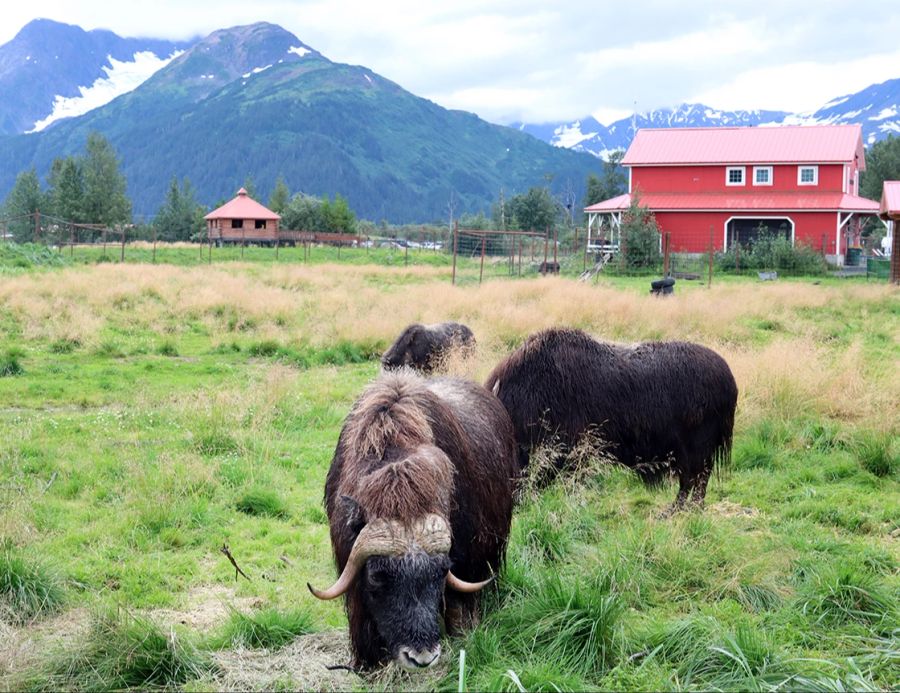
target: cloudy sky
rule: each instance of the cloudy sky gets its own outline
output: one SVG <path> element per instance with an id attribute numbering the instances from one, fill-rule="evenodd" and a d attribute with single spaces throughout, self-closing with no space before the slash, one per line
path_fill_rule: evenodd
<path id="1" fill-rule="evenodd" d="M 900 4 L 895 0 L 817 0 L 813 3 L 784 0 L 682 0 L 678 2 L 647 0 L 566 0 L 559 2 L 524 0 L 422 0 L 375 2 L 368 0 L 157 0 L 153 1 L 35 0 L 4 5 L 0 43 L 5 43 L 31 19 L 43 17 L 79 25 L 85 29 L 108 28 L 123 36 L 186 38 L 230 26 L 258 21 L 276 22 L 334 61 L 365 65 L 407 89 L 447 107 L 468 110 L 499 124 L 520 120 L 534 123 L 574 119 L 590 113 L 606 124 L 629 113 L 697 101 L 718 109 L 814 110 L 833 98 L 900 75 Z"/>

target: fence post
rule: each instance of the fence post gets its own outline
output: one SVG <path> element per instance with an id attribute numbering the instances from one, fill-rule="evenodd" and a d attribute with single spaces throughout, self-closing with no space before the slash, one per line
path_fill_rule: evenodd
<path id="1" fill-rule="evenodd" d="M 554 272 L 556 272 L 556 268 L 558 264 L 558 228 L 554 228 Z"/>
<path id="2" fill-rule="evenodd" d="M 404 266 L 407 267 L 408 265 L 408 261 L 409 239 L 409 234 L 407 232 L 404 246 L 405 250 L 404 255 Z"/>
<path id="3" fill-rule="evenodd" d="M 739 264 L 740 258 L 740 244 L 736 242 L 735 247 L 735 268 L 736 274 L 740 274 L 740 268 Z"/>
<path id="4" fill-rule="evenodd" d="M 452 285 L 455 285 L 456 273 L 457 260 L 458 242 L 458 222 L 454 222 L 453 233 L 453 249 L 452 272 L 451 281 Z"/>
<path id="5" fill-rule="evenodd" d="M 241 229 L 241 238 L 242 242 L 241 247 L 241 259 L 243 260 L 244 256 L 245 238 L 245 229 L 242 222 Z"/>
<path id="6" fill-rule="evenodd" d="M 70 257 L 74 257 L 75 232 L 75 227 L 70 221 Z"/>
<path id="7" fill-rule="evenodd" d="M 544 250 L 543 271 L 540 273 L 545 275 L 547 270 L 548 251 L 549 237 L 549 228 L 545 228 L 545 246 Z"/>
<path id="8" fill-rule="evenodd" d="M 37 208 L 34 214 L 34 241 L 37 245 L 40 235 L 40 212 Z"/>
<path id="9" fill-rule="evenodd" d="M 125 253 L 126 231 L 124 225 L 120 225 L 120 229 L 122 238 L 121 249 L 120 262 L 124 263 L 125 259 Z"/>
<path id="10" fill-rule="evenodd" d="M 154 265 L 156 262 L 156 255 L 157 235 L 157 231 L 155 225 L 152 228 L 153 238 L 152 261 Z M 202 244 L 201 247 L 202 249 Z"/>
<path id="11" fill-rule="evenodd" d="M 714 241 L 714 233 L 713 226 L 710 225 L 709 255 L 708 283 L 708 288 L 711 288 L 711 285 L 713 273 L 713 263 Z"/>
<path id="12" fill-rule="evenodd" d="M 479 284 L 482 284 L 483 270 L 485 257 L 486 243 L 486 239 L 483 235 L 482 238 L 481 256 L 480 265 Z"/>
<path id="13" fill-rule="evenodd" d="M 667 278 L 670 274 L 670 232 L 665 232 L 663 236 L 663 276 Z"/>

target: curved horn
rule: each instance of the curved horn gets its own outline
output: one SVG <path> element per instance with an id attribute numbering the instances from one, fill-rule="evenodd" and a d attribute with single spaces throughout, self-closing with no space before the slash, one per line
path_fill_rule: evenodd
<path id="1" fill-rule="evenodd" d="M 455 576 L 452 571 L 448 571 L 446 579 L 446 585 L 457 592 L 466 593 L 471 593 L 478 592 L 490 583 L 494 579 L 492 577 L 480 582 L 471 582 L 465 581 Z"/>
<path id="2" fill-rule="evenodd" d="M 395 521 L 378 520 L 365 526 L 360 532 L 355 541 L 343 570 L 339 578 L 332 586 L 325 590 L 318 590 L 307 582 L 307 587 L 314 596 L 322 600 L 328 600 L 336 598 L 344 594 L 351 586 L 368 557 L 379 555 L 398 555 L 405 552 L 409 541 L 402 527 Z"/>

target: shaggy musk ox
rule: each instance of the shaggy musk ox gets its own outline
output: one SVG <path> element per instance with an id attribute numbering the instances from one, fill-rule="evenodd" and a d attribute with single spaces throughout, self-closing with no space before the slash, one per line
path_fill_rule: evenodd
<path id="1" fill-rule="evenodd" d="M 433 325 L 412 324 L 408 326 L 389 349 L 383 354 L 382 361 L 383 369 L 390 370 L 408 366 L 425 373 L 430 373 L 441 365 L 442 360 L 454 349 L 472 349 L 475 345 L 475 339 L 471 329 L 462 324 L 454 322 L 446 322 Z"/>
<path id="2" fill-rule="evenodd" d="M 694 503 L 703 505 L 707 483 L 716 461 L 729 456 L 734 418 L 738 389 L 728 365 L 718 354 L 700 345 L 681 342 L 651 342 L 634 345 L 602 344 L 579 330 L 553 329 L 535 334 L 492 371 L 485 385 L 501 400 L 512 418 L 524 467 L 529 450 L 553 438 L 569 449 L 588 431 L 595 432 L 609 446 L 608 453 L 652 484 L 670 473 L 678 477 L 679 489 L 674 509 L 684 506 L 690 494 Z"/>
<path id="3" fill-rule="evenodd" d="M 367 669 L 393 659 L 406 669 L 431 666 L 439 657 L 439 617 L 451 634 L 477 621 L 477 593 L 501 566 L 510 527 L 514 487 L 519 472 L 512 424 L 501 403 L 478 384 L 451 378 L 425 380 L 409 370 L 384 374 L 360 396 L 344 423 L 326 482 L 325 502 L 339 578 L 328 590 L 309 589 L 322 600 L 344 595 L 355 666 Z"/>

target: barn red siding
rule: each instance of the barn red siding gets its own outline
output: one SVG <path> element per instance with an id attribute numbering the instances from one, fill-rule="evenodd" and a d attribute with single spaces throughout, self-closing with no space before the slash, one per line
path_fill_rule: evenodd
<path id="1" fill-rule="evenodd" d="M 672 252 L 689 252 L 696 253 L 708 251 L 711 232 L 715 250 L 720 251 L 724 249 L 726 223 L 730 218 L 738 216 L 747 218 L 786 217 L 793 220 L 795 245 L 805 244 L 821 251 L 824 241 L 826 254 L 834 254 L 837 226 L 837 216 L 835 212 L 787 212 L 774 210 L 734 214 L 730 212 L 655 212 L 656 220 L 662 232 L 671 232 Z M 840 245 L 845 246 L 845 241 L 842 237 Z"/>
<path id="2" fill-rule="evenodd" d="M 746 165 L 745 178 L 747 182 L 742 186 L 726 186 L 726 166 L 704 166 L 632 167 L 632 190 L 638 192 L 685 193 L 796 192 L 841 192 L 844 188 L 844 164 L 834 164 L 832 165 L 819 165 L 818 186 L 798 186 L 798 165 L 773 165 L 773 184 L 768 186 L 753 185 L 753 165 Z"/>

